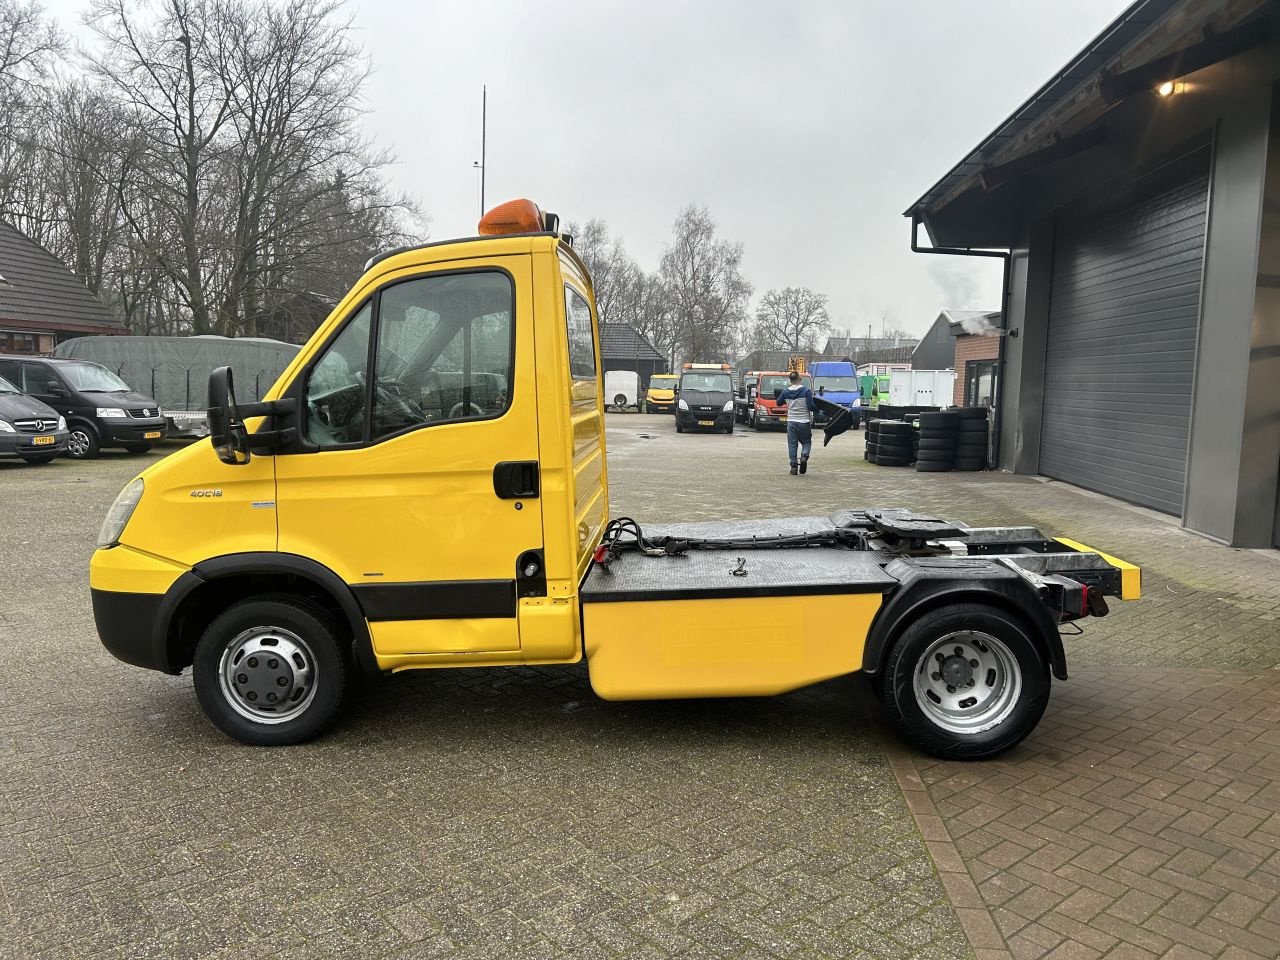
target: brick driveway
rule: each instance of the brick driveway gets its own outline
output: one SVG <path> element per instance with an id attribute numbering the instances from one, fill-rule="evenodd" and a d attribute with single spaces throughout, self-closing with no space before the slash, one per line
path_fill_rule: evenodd
<path id="1" fill-rule="evenodd" d="M 188 680 L 141 672 L 107 658 L 93 636 L 83 565 L 103 510 L 138 462 L 121 457 L 36 469 L 0 464 L 0 542 L 5 588 L 0 594 L 0 956 L 913 957 L 1280 956 L 1280 739 L 1269 693 L 1280 659 L 1276 558 L 1213 546 L 1148 515 L 1050 483 L 992 475 L 923 475 L 864 464 L 859 432 L 816 454 L 810 477 L 786 478 L 781 436 L 675 436 L 667 417 L 609 417 L 614 512 L 665 520 L 823 512 L 838 505 L 908 504 L 978 523 L 1036 523 L 1144 564 L 1147 595 L 1068 644 L 1074 679 L 1058 686 L 1042 727 L 1023 746 L 996 763 L 938 764 L 909 751 L 881 729 L 860 681 L 846 679 L 777 699 L 610 705 L 593 698 L 582 670 L 438 671 L 364 683 L 335 732 L 316 743 L 284 751 L 247 750 L 220 737 L 200 716 Z"/>

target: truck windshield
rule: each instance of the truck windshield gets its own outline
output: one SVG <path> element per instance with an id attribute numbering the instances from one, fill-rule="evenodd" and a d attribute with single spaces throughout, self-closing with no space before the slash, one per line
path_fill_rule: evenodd
<path id="1" fill-rule="evenodd" d="M 790 385 L 789 378 L 786 376 L 779 375 L 762 377 L 760 382 L 759 393 L 766 398 L 771 398 L 776 390 L 786 390 Z M 809 386 L 807 378 L 801 378 L 800 385 Z"/>
<path id="2" fill-rule="evenodd" d="M 697 391 L 708 392 L 712 391 L 729 392 L 733 389 L 729 373 L 690 373 L 683 376 L 681 389 L 687 391 Z"/>
<path id="3" fill-rule="evenodd" d="M 92 363 L 78 362 L 59 365 L 59 369 L 75 390 L 87 392 L 117 392 L 130 390 L 129 385 L 105 367 Z"/>
<path id="4" fill-rule="evenodd" d="M 649 383 L 649 389 L 662 390 L 673 390 L 677 383 L 677 379 L 673 377 L 667 378 L 662 378 L 654 376 Z"/>
<path id="5" fill-rule="evenodd" d="M 823 387 L 828 390 L 849 391 L 857 391 L 859 387 L 858 379 L 853 376 L 816 376 L 814 380 L 814 388 Z"/>

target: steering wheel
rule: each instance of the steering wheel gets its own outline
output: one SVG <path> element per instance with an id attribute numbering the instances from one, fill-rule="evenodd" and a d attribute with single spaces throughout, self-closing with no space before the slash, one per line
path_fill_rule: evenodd
<path id="1" fill-rule="evenodd" d="M 448 414 L 448 419 L 460 419 L 470 417 L 481 417 L 485 415 L 483 409 L 473 402 L 466 403 L 458 402 L 453 405 Z"/>

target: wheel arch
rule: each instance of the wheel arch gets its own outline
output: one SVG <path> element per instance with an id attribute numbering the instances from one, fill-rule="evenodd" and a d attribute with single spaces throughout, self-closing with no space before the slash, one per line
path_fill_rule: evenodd
<path id="1" fill-rule="evenodd" d="M 1055 678 L 1065 681 L 1068 677 L 1063 643 L 1054 619 L 1033 589 L 1010 571 L 1008 576 L 986 576 L 972 580 L 952 575 L 938 577 L 918 576 L 909 580 L 893 594 L 877 614 L 868 633 L 863 659 L 863 672 L 870 676 L 878 675 L 894 641 L 911 622 L 935 609 L 957 603 L 971 602 L 993 606 L 1015 617 L 1027 627 L 1029 635 L 1040 645 Z"/>
<path id="2" fill-rule="evenodd" d="M 336 573 L 316 561 L 298 555 L 263 552 L 226 555 L 198 563 L 176 581 L 162 599 L 156 620 L 152 642 L 156 661 L 166 672 L 175 673 L 192 664 L 195 646 L 214 612 L 243 597 L 270 593 L 283 593 L 307 599 L 325 608 L 349 630 L 351 661 L 364 672 L 379 673 L 367 624 L 359 604 L 347 584 Z"/>

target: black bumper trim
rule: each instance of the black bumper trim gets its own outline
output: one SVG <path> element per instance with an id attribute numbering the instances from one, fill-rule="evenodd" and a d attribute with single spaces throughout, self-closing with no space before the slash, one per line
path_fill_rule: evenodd
<path id="1" fill-rule="evenodd" d="M 119 660 L 137 666 L 170 673 L 169 665 L 158 661 L 154 644 L 155 626 L 164 596 L 159 594 L 126 593 L 91 589 L 92 607 L 99 637 L 104 647 Z"/>

